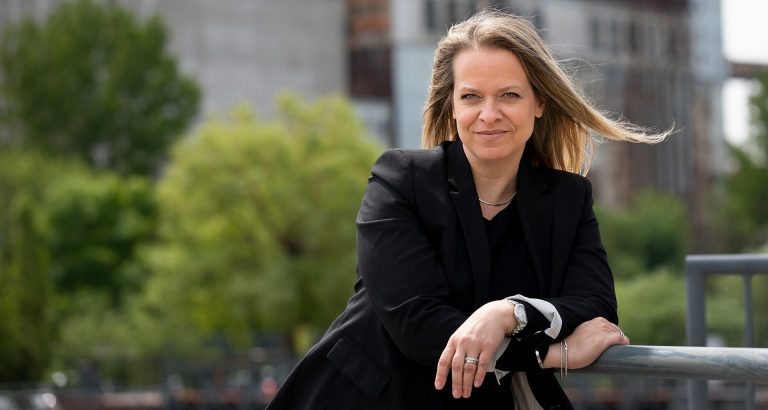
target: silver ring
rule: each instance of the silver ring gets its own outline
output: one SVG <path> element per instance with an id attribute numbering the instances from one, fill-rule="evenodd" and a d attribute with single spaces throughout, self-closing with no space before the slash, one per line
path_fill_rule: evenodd
<path id="1" fill-rule="evenodd" d="M 465 363 L 478 364 L 478 359 L 474 357 L 472 357 L 467 356 L 464 360 Z"/>

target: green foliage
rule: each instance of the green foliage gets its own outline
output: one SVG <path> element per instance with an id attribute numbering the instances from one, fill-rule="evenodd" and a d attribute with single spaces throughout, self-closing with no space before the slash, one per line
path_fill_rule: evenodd
<path id="1" fill-rule="evenodd" d="M 71 172 L 61 176 L 46 191 L 43 213 L 48 227 L 46 243 L 51 263 L 50 280 L 55 292 L 51 305 L 52 309 L 51 319 L 57 342 L 68 335 L 82 323 L 98 318 L 116 316 L 122 312 L 127 299 L 140 292 L 147 275 L 147 268 L 138 256 L 141 246 L 149 243 L 154 237 L 156 222 L 153 187 L 145 177 L 119 177 L 113 174 L 86 172 Z M 85 332 L 72 343 L 57 343 L 56 357 L 61 360 L 76 359 L 75 354 L 87 349 L 98 350 L 112 337 L 87 338 L 91 333 Z M 103 332 L 117 334 L 125 327 L 115 322 L 101 322 Z"/>
<path id="2" fill-rule="evenodd" d="M 681 268 L 685 257 L 687 245 L 687 226 L 684 207 L 681 201 L 670 196 L 649 192 L 636 195 L 628 209 L 608 210 L 598 209 L 602 237 L 615 275 L 619 279 L 633 278 L 663 267 Z"/>
<path id="3" fill-rule="evenodd" d="M 768 244 L 768 191 L 768 119 L 768 72 L 758 76 L 759 90 L 750 100 L 752 109 L 753 137 L 743 146 L 728 146 L 735 166 L 735 171 L 725 179 L 718 223 L 724 250 L 731 252 L 739 252 L 762 245 Z"/>
<path id="4" fill-rule="evenodd" d="M 14 150 L 0 151 L 0 316 L 4 318 L 0 327 L 0 381 L 35 381 L 50 364 L 51 354 L 60 360 L 62 351 L 54 348 L 63 333 L 71 332 L 73 323 L 119 309 L 126 297 L 139 291 L 144 272 L 136 257 L 138 245 L 149 241 L 153 237 L 155 222 L 152 187 L 147 179 L 138 177 L 122 178 L 106 173 L 97 173 L 78 163 L 52 160 L 41 154 Z M 102 342 L 81 335 L 63 357 Z M 114 331 L 114 324 L 104 323 L 105 331 Z"/>
<path id="5" fill-rule="evenodd" d="M 633 344 L 662 345 L 685 345 L 686 341 L 685 323 L 686 305 L 685 285 L 684 276 L 667 268 L 663 268 L 629 280 L 617 281 L 616 289 L 619 306 L 620 324 L 624 332 L 629 335 Z M 743 314 L 744 310 L 741 283 L 741 278 L 712 278 L 708 281 L 707 310 L 707 328 L 710 334 L 719 334 L 729 346 L 744 346 L 743 335 Z"/>
<path id="6" fill-rule="evenodd" d="M 710 277 L 707 281 L 706 321 L 709 334 L 716 334 L 721 337 L 727 346 L 738 347 L 745 347 L 744 332 L 744 320 L 745 314 L 743 278 L 739 276 L 722 276 L 718 277 Z M 753 329 L 757 335 L 764 334 L 766 329 L 763 321 L 755 320 Z M 753 309 L 753 313 L 759 319 L 758 309 Z"/>
<path id="7" fill-rule="evenodd" d="M 199 88 L 190 78 L 180 74 L 174 59 L 165 49 L 167 38 L 166 31 L 158 16 L 141 23 L 129 12 L 112 3 L 77 0 L 61 2 L 44 23 L 29 19 L 6 29 L 0 43 L 1 95 L 3 99 L 1 118 L 5 126 L 13 130 L 11 143 L 41 149 L 53 153 L 74 154 L 92 164 L 125 173 L 151 173 L 166 154 L 167 148 L 198 112 Z"/>
<path id="8" fill-rule="evenodd" d="M 647 272 L 630 280 L 618 280 L 616 285 L 620 322 L 623 331 L 630 337 L 633 344 L 668 345 L 682 345 L 685 341 L 685 288 L 682 276 L 665 269 L 661 269 L 654 272 Z"/>
<path id="9" fill-rule="evenodd" d="M 68 164 L 55 163 L 40 155 L 14 151 L 0 151 L 0 318 L 0 382 L 38 380 L 46 366 L 50 355 L 49 340 L 52 335 L 49 314 L 53 289 L 49 278 L 50 257 L 46 244 L 48 229 L 42 207 L 47 187 L 54 181 L 60 173 L 71 168 Z"/>
<path id="10" fill-rule="evenodd" d="M 687 244 L 687 227 L 684 207 L 681 201 L 671 196 L 650 192 L 637 194 L 628 208 L 607 210 L 597 208 L 602 236 L 616 281 L 616 288 L 619 307 L 620 324 L 635 344 L 679 345 L 685 342 L 685 300 L 682 270 Z"/>
<path id="11" fill-rule="evenodd" d="M 172 160 L 158 188 L 160 242 L 146 256 L 155 273 L 147 285 L 144 308 L 164 315 L 168 322 L 189 323 L 204 336 L 224 335 L 230 343 L 244 346 L 255 329 L 295 331 L 305 325 L 325 327 L 340 310 L 352 290 L 355 265 L 355 217 L 370 168 L 381 149 L 362 137 L 362 127 L 349 106 L 340 98 L 327 98 L 307 106 L 294 97 L 281 98 L 278 121 L 269 123 L 257 120 L 245 106 L 235 109 L 228 120 L 214 120 L 203 125 L 195 135 L 180 142 L 173 151 Z"/>
<path id="12" fill-rule="evenodd" d="M 74 292 L 92 290 L 109 295 L 111 306 L 119 306 L 123 295 L 129 291 L 138 291 L 143 280 L 141 268 L 135 265 L 134 254 L 138 245 L 153 238 L 156 220 L 152 186 L 149 180 L 139 177 L 120 177 L 110 174 L 70 174 L 60 178 L 58 182 L 47 191 L 45 207 L 50 231 L 48 246 L 55 264 L 52 268 L 52 280 L 58 291 L 67 294 Z"/>

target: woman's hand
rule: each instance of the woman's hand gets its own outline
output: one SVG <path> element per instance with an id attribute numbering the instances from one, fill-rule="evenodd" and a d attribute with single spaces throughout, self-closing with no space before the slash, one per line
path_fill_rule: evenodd
<path id="1" fill-rule="evenodd" d="M 452 394 L 454 398 L 462 397 L 467 398 L 471 396 L 472 387 L 480 387 L 490 364 L 490 360 L 506 334 L 517 326 L 516 320 L 514 316 L 514 305 L 505 300 L 500 300 L 487 303 L 476 310 L 452 335 L 441 355 L 438 363 L 435 384 L 436 389 L 441 390 L 445 385 L 450 370 L 452 385 Z"/>
<path id="2" fill-rule="evenodd" d="M 577 369 L 585 367 L 591 364 L 609 347 L 615 345 L 625 345 L 630 343 L 629 338 L 625 336 L 618 326 L 601 317 L 598 317 L 579 325 L 566 340 L 568 347 L 568 359 L 567 368 L 572 369 Z M 544 362 L 544 368 L 560 368 L 559 343 L 550 345 L 549 351 Z"/>

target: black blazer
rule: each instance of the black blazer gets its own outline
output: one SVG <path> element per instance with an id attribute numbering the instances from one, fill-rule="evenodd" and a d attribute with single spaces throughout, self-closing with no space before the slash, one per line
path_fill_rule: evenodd
<path id="1" fill-rule="evenodd" d="M 431 150 L 388 150 L 375 162 L 357 219 L 358 268 L 354 294 L 343 311 L 320 340 L 295 367 L 271 403 L 269 409 L 436 409 L 453 407 L 458 402 L 450 396 L 450 384 L 440 392 L 433 387 L 437 361 L 450 336 L 477 307 L 489 302 L 490 254 L 471 170 L 460 142 L 446 142 Z M 564 323 L 556 341 L 570 334 L 578 324 L 599 316 L 618 322 L 614 286 L 594 212 L 591 186 L 587 179 L 571 173 L 531 166 L 524 155 L 518 174 L 517 201 L 524 235 L 543 295 L 524 295 L 547 300 L 556 307 Z M 529 307 L 529 326 L 511 343 L 496 366 L 503 370 L 525 370 L 533 393 L 545 409 L 572 408 L 551 370 L 539 369 L 534 354 L 535 346 L 545 347 L 554 340 L 542 332 L 550 324 Z M 496 379 L 491 373 L 486 380 Z"/>

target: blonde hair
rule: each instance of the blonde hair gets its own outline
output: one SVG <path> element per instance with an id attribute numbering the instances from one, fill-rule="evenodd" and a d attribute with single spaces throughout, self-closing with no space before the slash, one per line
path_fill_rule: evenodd
<path id="1" fill-rule="evenodd" d="M 532 24 L 520 17 L 495 10 L 484 10 L 469 19 L 450 28 L 447 34 L 438 43 L 433 62 L 432 75 L 423 115 L 422 144 L 425 148 L 431 148 L 443 142 L 458 139 L 458 132 L 452 117 L 452 96 L 454 83 L 452 63 L 455 57 L 460 51 L 467 48 L 492 47 L 511 51 L 519 58 L 536 95 L 546 103 L 543 116 L 536 120 L 533 133 L 526 147 L 526 153 L 536 165 L 577 173 L 586 174 L 591 163 L 596 140 L 590 136 L 589 130 L 593 130 L 607 139 L 633 142 L 656 143 L 662 141 L 672 132 L 672 128 L 661 133 L 652 133 L 643 128 L 622 120 L 612 120 L 598 110 L 576 90 L 574 83 L 554 58 Z"/>

